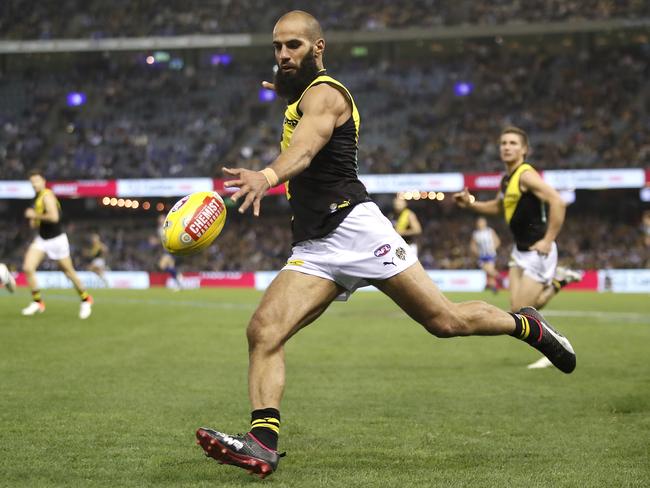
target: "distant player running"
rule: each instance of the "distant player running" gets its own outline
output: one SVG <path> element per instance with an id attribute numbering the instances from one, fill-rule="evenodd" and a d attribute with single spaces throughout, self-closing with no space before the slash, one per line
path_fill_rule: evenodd
<path id="1" fill-rule="evenodd" d="M 38 234 L 28 249 L 24 258 L 23 268 L 32 294 L 32 302 L 22 310 L 22 314 L 28 316 L 45 311 L 45 304 L 42 299 L 36 276 L 36 270 L 46 256 L 57 262 L 59 267 L 70 280 L 81 298 L 79 317 L 84 320 L 91 315 L 93 299 L 85 290 L 76 273 L 70 255 L 69 242 L 62 225 L 62 213 L 60 203 L 52 191 L 46 188 L 46 180 L 40 170 L 32 170 L 29 174 L 29 180 L 36 194 L 33 206 L 25 210 L 25 215 L 32 228 L 38 229 Z"/>
<path id="2" fill-rule="evenodd" d="M 416 213 L 409 209 L 405 199 L 398 196 L 393 201 L 393 225 L 398 234 L 403 237 L 415 255 L 417 256 L 418 250 L 416 239 L 418 236 L 422 234 L 422 228 Z"/>
<path id="3" fill-rule="evenodd" d="M 493 200 L 478 202 L 466 189 L 453 196 L 459 206 L 486 215 L 503 215 L 512 232 L 515 243 L 510 256 L 509 284 L 511 310 L 515 311 L 527 306 L 542 308 L 566 285 L 582 278 L 580 273 L 557 266 L 557 248 L 555 240 L 561 229 L 565 218 L 565 204 L 558 192 L 543 180 L 533 166 L 524 161 L 529 150 L 528 136 L 521 128 L 507 127 L 502 132 L 500 138 L 500 156 L 506 167 L 506 173 L 502 179 L 499 193 Z M 548 367 L 551 363 L 543 357 L 539 364 L 535 363 L 531 367 Z"/>
<path id="4" fill-rule="evenodd" d="M 98 233 L 92 233 L 90 237 L 91 243 L 90 247 L 85 250 L 86 257 L 92 259 L 87 269 L 97 275 L 103 283 L 106 288 L 110 286 L 105 274 L 106 268 L 106 259 L 108 252 L 108 247 L 101 239 Z"/>
<path id="5" fill-rule="evenodd" d="M 171 289 L 174 291 L 178 291 L 182 290 L 182 281 L 181 283 L 182 276 L 177 270 L 175 258 L 165 250 L 160 257 L 158 263 L 158 268 L 162 271 L 168 273 L 172 280 L 172 284 Z M 162 227 L 165 221 L 166 217 L 163 213 L 158 216 L 158 236 L 161 241 L 162 239 Z"/>
<path id="6" fill-rule="evenodd" d="M 491 290 L 495 293 L 497 292 L 498 278 L 498 271 L 496 270 L 495 263 L 497 254 L 497 250 L 500 245 L 500 239 L 494 230 L 487 225 L 487 220 L 483 217 L 479 217 L 476 221 L 476 227 L 472 234 L 470 245 L 471 250 L 473 254 L 478 260 L 478 265 L 486 274 L 486 288 Z"/>

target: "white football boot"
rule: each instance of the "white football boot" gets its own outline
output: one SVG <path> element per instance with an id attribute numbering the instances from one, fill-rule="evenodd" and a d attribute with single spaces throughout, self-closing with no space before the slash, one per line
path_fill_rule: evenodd
<path id="1" fill-rule="evenodd" d="M 7 267 L 4 263 L 0 263 L 0 283 L 5 286 L 10 293 L 14 293 L 16 286 L 15 280 L 13 276 Z"/>
<path id="2" fill-rule="evenodd" d="M 27 307 L 23 308 L 21 312 L 23 316 L 30 316 L 34 315 L 38 313 L 43 313 L 45 310 L 45 306 L 44 302 L 40 302 L 32 301 Z"/>
<path id="3" fill-rule="evenodd" d="M 574 270 L 560 266 L 557 266 L 555 272 L 554 279 L 561 282 L 563 281 L 568 284 L 581 281 L 584 275 L 584 272 Z"/>
<path id="4" fill-rule="evenodd" d="M 527 369 L 540 369 L 547 368 L 553 366 L 553 365 L 549 359 L 544 356 L 543 355 L 540 359 L 528 365 L 527 364 Z"/>
<path id="5" fill-rule="evenodd" d="M 92 312 L 92 308 L 93 300 L 91 296 L 89 296 L 87 300 L 81 302 L 79 312 L 79 318 L 82 319 L 86 319 L 90 316 Z"/>

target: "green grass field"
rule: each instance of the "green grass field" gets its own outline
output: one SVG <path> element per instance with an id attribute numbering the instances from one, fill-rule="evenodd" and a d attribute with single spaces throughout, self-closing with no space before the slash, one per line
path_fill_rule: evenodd
<path id="1" fill-rule="evenodd" d="M 204 457 L 194 438 L 194 429 L 205 424 L 232 433 L 247 430 L 250 412 L 247 400 L 245 325 L 261 294 L 238 290 L 200 290 L 172 293 L 166 290 L 128 291 L 95 291 L 94 315 L 86 321 L 77 320 L 78 301 L 72 290 L 46 290 L 47 312 L 35 317 L 20 317 L 20 309 L 29 302 L 25 289 L 14 295 L 0 293 L 0 486 L 75 486 L 336 487 L 620 487 L 650 486 L 650 296 L 564 292 L 553 301 L 546 317 L 573 341 L 579 364 L 571 376 L 553 369 L 530 371 L 524 366 L 538 357 L 533 349 L 509 337 L 438 339 L 428 335 L 379 293 L 356 293 L 348 303 L 335 303 L 322 318 L 290 341 L 287 348 L 288 380 L 282 411 L 281 449 L 289 452 L 274 475 L 263 481 Z M 454 300 L 482 298 L 505 308 L 507 295 L 452 294 Z"/>

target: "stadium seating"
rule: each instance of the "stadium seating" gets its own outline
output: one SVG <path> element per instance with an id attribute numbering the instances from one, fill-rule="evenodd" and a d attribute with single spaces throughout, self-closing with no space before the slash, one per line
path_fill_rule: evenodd
<path id="1" fill-rule="evenodd" d="M 34 2 L 26 0 L 5 0 L 0 5 L 0 38 L 17 39 L 90 38 L 159 36 L 253 32 L 265 32 L 282 13 L 295 8 L 305 8 L 305 3 L 292 0 L 265 0 L 223 1 L 175 0 L 164 2 L 115 0 L 109 3 L 98 0 L 67 0 L 59 2 Z M 647 2 L 631 0 L 610 1 L 590 0 L 580 1 L 536 0 L 521 2 L 505 1 L 477 2 L 469 0 L 404 0 L 400 2 L 381 0 L 353 3 L 342 0 L 331 0 L 327 2 L 309 2 L 308 8 L 322 23 L 325 29 L 338 30 L 377 30 L 393 28 L 445 26 L 475 24 L 492 25 L 510 22 L 539 22 L 577 20 L 636 19 L 650 16 L 650 7 Z"/>
<path id="2" fill-rule="evenodd" d="M 529 159 L 540 168 L 647 167 L 650 161 L 650 85 L 642 81 L 648 77 L 647 50 L 641 45 L 565 49 L 562 53 L 501 47 L 491 42 L 466 43 L 461 56 L 454 52 L 414 61 L 394 59 L 380 62 L 354 59 L 327 62 L 332 74 L 346 83 L 355 97 L 362 119 L 359 161 L 361 173 L 383 173 L 501 171 L 496 142 L 500 128 L 511 123 L 525 128 L 531 136 L 532 153 Z M 117 62 L 110 60 L 59 71 L 8 73 L 0 81 L 0 179 L 23 179 L 26 169 L 38 163 L 52 179 L 218 176 L 223 163 L 259 170 L 277 156 L 283 104 L 258 101 L 259 79 L 269 78 L 267 67 L 234 62 L 227 67 L 198 62 L 175 70 L 166 65 L 149 66 L 140 59 Z M 64 96 L 71 90 L 83 91 L 87 98 L 85 106 L 69 107 Z M 462 81 L 465 91 L 457 91 Z"/>

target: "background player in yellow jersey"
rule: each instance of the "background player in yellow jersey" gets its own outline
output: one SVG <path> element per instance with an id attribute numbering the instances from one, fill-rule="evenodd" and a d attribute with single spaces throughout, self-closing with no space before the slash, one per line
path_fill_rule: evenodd
<path id="1" fill-rule="evenodd" d="M 182 276 L 178 271 L 175 258 L 169 253 L 163 249 L 163 252 L 160 256 L 157 264 L 159 269 L 169 274 L 171 278 L 170 289 L 173 291 L 178 291 L 182 290 Z M 166 218 L 166 214 L 160 214 L 157 219 L 158 225 L 157 231 L 158 233 L 158 240 L 162 241 L 163 230 L 162 227 Z M 156 247 L 160 248 L 160 242 L 157 242 Z"/>
<path id="2" fill-rule="evenodd" d="M 59 267 L 70 280 L 81 298 L 79 317 L 86 320 L 91 314 L 93 301 L 91 296 L 87 293 L 77 275 L 71 259 L 68 239 L 63 229 L 62 220 L 62 213 L 60 203 L 52 191 L 46 188 L 46 180 L 40 170 L 34 170 L 29 173 L 29 180 L 36 194 L 33 207 L 26 209 L 25 216 L 29 221 L 31 227 L 38 230 L 38 234 L 29 247 L 24 258 L 23 268 L 32 294 L 32 302 L 22 310 L 22 315 L 32 315 L 45 312 L 45 304 L 41 296 L 36 276 L 36 270 L 46 256 L 58 263 Z"/>
<path id="3" fill-rule="evenodd" d="M 515 243 L 512 250 L 510 259 L 509 282 L 511 311 L 515 311 L 526 306 L 541 308 L 563 287 L 567 284 L 581 279 L 581 275 L 575 271 L 557 267 L 557 247 L 555 242 L 564 222 L 566 205 L 557 191 L 544 181 L 534 167 L 525 161 L 529 149 L 528 136 L 522 129 L 515 127 L 506 127 L 502 132 L 500 138 L 500 156 L 506 168 L 506 173 L 502 179 L 500 191 L 494 199 L 487 201 L 477 201 L 466 189 L 454 195 L 455 202 L 462 208 L 467 208 L 484 215 L 504 215 L 512 232 Z M 551 364 L 543 359 L 536 367 L 544 367 Z"/>
<path id="4" fill-rule="evenodd" d="M 106 258 L 108 254 L 108 247 L 101 239 L 100 235 L 97 233 L 92 233 L 90 237 L 90 247 L 84 250 L 84 254 L 91 260 L 88 266 L 88 270 L 91 271 L 97 275 L 106 287 L 109 287 L 109 283 L 105 276 L 106 266 Z"/>
<path id="5" fill-rule="evenodd" d="M 422 233 L 422 227 L 416 214 L 409 208 L 405 199 L 398 195 L 393 199 L 393 216 L 392 220 L 394 224 L 395 229 L 399 235 L 403 237 L 415 255 L 417 257 L 418 248 L 416 240 Z"/>
<path id="6" fill-rule="evenodd" d="M 568 374 L 575 368 L 575 354 L 568 340 L 552 328 L 536 310 L 527 307 L 512 315 L 481 301 L 452 303 L 441 293 L 402 238 L 368 195 L 356 172 L 360 116 L 351 94 L 341 83 L 327 75 L 323 65 L 324 39 L 319 23 L 313 16 L 301 11 L 292 11 L 280 18 L 273 29 L 273 43 L 278 69 L 273 87 L 288 101 L 284 119 L 280 154 L 268 167 L 258 171 L 236 168 L 223 170 L 232 178 L 225 186 L 239 188 L 231 197 L 234 201 L 242 200 L 240 213 L 252 206 L 254 215 L 259 215 L 261 199 L 272 186 L 286 181 L 292 214 L 293 250 L 288 262 L 267 289 L 247 328 L 249 368 L 248 391 L 252 409 L 250 431 L 243 435 L 230 435 L 205 426 L 197 430 L 197 439 L 207 455 L 225 464 L 235 465 L 264 477 L 276 469 L 281 455 L 277 451 L 280 422 L 280 406 L 285 384 L 285 343 L 300 330 L 316 320 L 341 293 L 369 284 L 376 286 L 430 333 L 439 337 L 478 335 L 512 335 L 548 355 L 559 369 Z M 220 354 L 217 347 L 209 354 Z M 228 398 L 226 393 L 221 403 L 225 404 Z"/>

